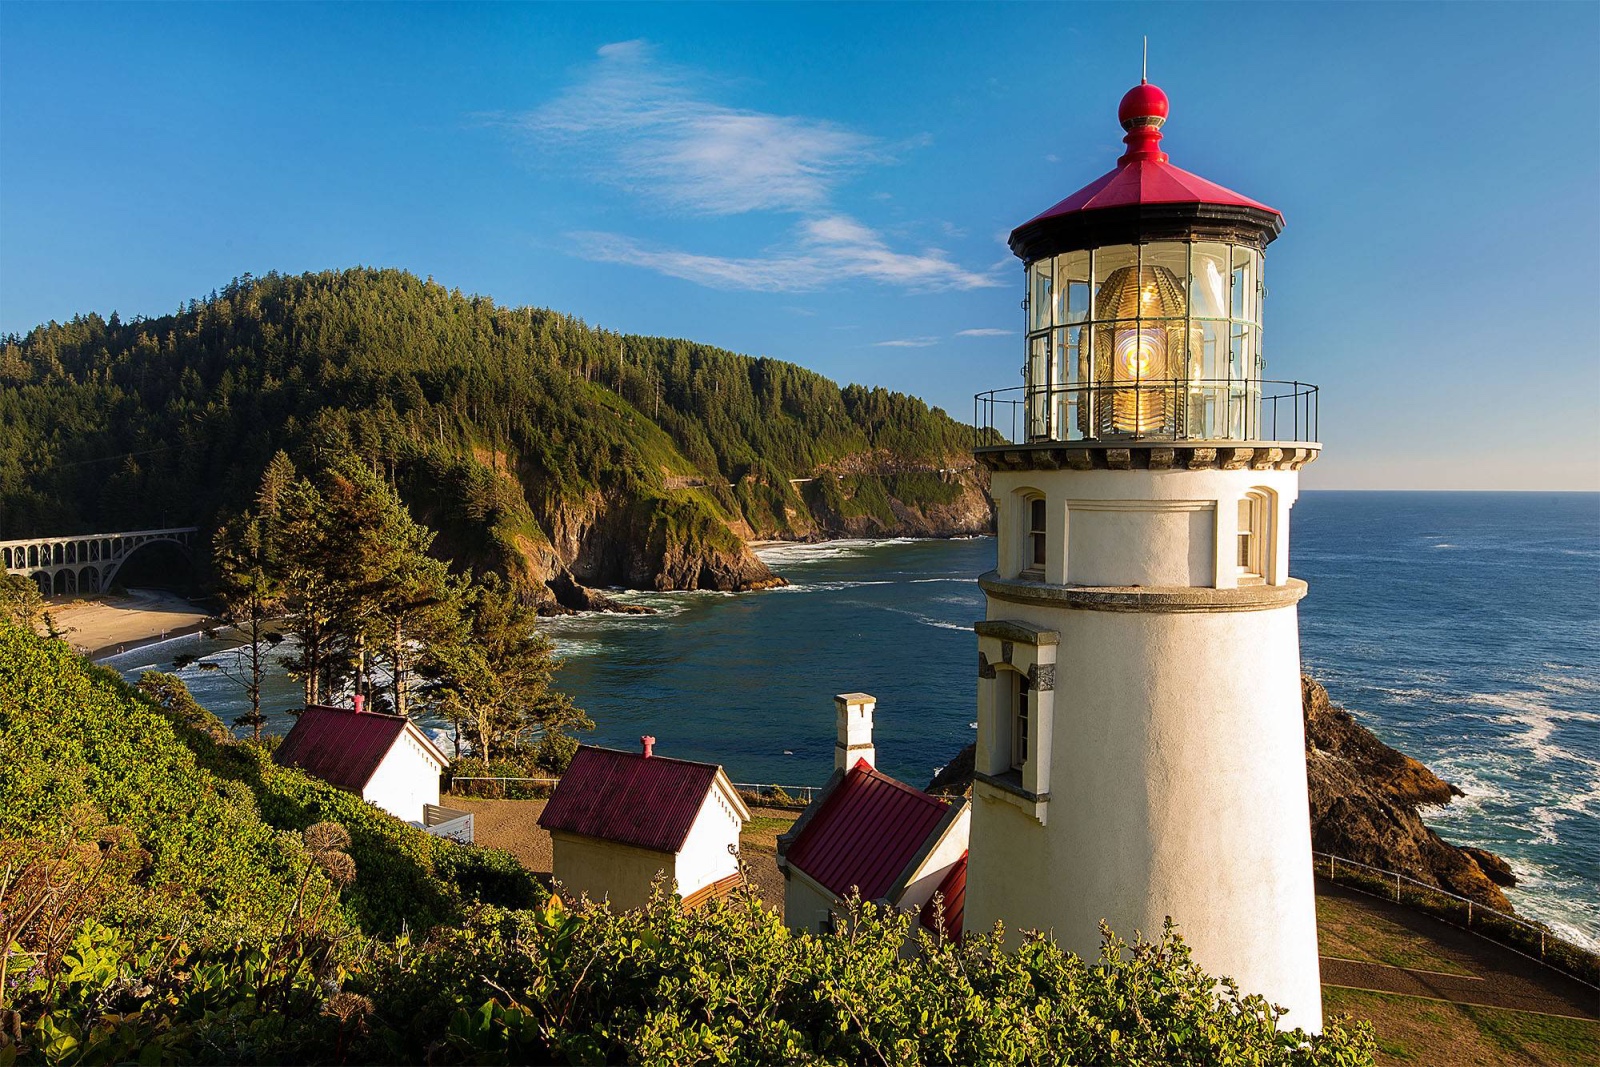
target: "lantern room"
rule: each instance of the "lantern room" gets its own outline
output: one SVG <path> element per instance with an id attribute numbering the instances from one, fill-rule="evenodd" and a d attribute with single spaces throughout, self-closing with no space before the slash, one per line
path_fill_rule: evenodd
<path id="1" fill-rule="evenodd" d="M 1009 244 L 1026 265 L 1026 352 L 1023 387 L 980 394 L 976 414 L 983 445 L 1009 442 L 1248 441 L 1315 439 L 1315 388 L 1265 380 L 1263 348 L 1263 252 L 1283 227 L 1278 211 L 1171 165 L 1159 144 L 1170 106 L 1165 92 L 1145 82 L 1126 93 L 1118 110 L 1127 148 L 1114 170 L 1012 231 Z"/>

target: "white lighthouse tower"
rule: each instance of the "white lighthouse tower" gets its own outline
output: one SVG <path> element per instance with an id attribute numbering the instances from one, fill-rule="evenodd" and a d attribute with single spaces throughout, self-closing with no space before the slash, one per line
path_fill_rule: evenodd
<path id="1" fill-rule="evenodd" d="M 1318 456 L 1315 388 L 1262 380 L 1262 253 L 1283 227 L 1279 212 L 1170 165 L 1159 145 L 1168 97 L 1146 82 L 1124 96 L 1119 113 L 1128 148 L 1114 170 L 1012 232 L 1009 245 L 1027 266 L 1025 385 L 978 396 L 979 459 L 990 471 L 998 513 L 998 567 L 980 578 L 988 610 L 979 625 L 978 731 L 965 927 L 1047 930 L 1062 947 L 1093 957 L 1102 919 L 1123 936 L 1156 934 L 1171 916 L 1202 967 L 1290 1010 L 1285 1024 L 1320 1030 L 1321 1005 L 1300 687 L 1297 605 L 1308 587 L 1289 575 L 1289 519 L 1300 467 Z"/>

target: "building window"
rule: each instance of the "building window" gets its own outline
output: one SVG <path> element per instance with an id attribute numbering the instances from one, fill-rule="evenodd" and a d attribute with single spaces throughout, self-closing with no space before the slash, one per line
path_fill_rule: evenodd
<path id="1" fill-rule="evenodd" d="M 1013 702 L 1012 741 L 1012 753 L 1011 764 L 1012 768 L 1020 771 L 1026 763 L 1029 755 L 1030 731 L 1030 684 L 1027 678 L 1019 674 L 1015 686 L 1015 697 Z"/>
<path id="2" fill-rule="evenodd" d="M 1266 573 L 1265 559 L 1270 535 L 1268 499 L 1262 492 L 1250 492 L 1238 503 L 1237 556 L 1236 562 L 1240 579 L 1248 584 L 1264 580 Z"/>
<path id="3" fill-rule="evenodd" d="M 1028 500 L 1028 539 L 1025 558 L 1025 569 L 1042 572 L 1046 564 L 1046 501 L 1040 497 Z"/>

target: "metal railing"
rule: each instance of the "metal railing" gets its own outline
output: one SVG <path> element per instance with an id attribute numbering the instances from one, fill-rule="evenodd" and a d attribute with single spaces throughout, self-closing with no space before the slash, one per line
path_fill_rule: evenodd
<path id="1" fill-rule="evenodd" d="M 1315 873 L 1339 885 L 1421 910 L 1437 919 L 1494 942 L 1529 959 L 1535 960 L 1600 993 L 1600 955 L 1567 941 L 1542 924 L 1528 921 L 1395 871 L 1386 870 L 1325 853 L 1313 852 Z"/>
<path id="2" fill-rule="evenodd" d="M 733 787 L 741 794 L 773 802 L 779 805 L 809 805 L 821 787 L 788 785 L 734 782 Z"/>
<path id="3" fill-rule="evenodd" d="M 559 782 L 560 778 L 519 777 L 511 776 L 453 776 L 450 781 L 449 790 L 453 795 L 494 799 L 545 799 Z"/>
<path id="4" fill-rule="evenodd" d="M 1099 383 L 1067 386 L 1018 386 L 979 393 L 974 396 L 974 448 L 983 448 L 1023 442 L 1242 441 L 1317 442 L 1319 425 L 1319 387 L 1302 382 L 1255 379 L 1179 379 L 1120 384 Z"/>

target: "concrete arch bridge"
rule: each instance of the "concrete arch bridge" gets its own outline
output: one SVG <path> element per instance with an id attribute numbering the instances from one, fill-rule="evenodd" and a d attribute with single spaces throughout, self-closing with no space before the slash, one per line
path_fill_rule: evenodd
<path id="1" fill-rule="evenodd" d="M 7 573 L 28 576 L 36 582 L 44 595 L 97 593 L 110 588 L 123 564 L 145 546 L 161 543 L 176 544 L 191 561 L 199 531 L 197 527 L 159 529 L 67 536 L 42 536 L 0 542 L 0 558 Z"/>

